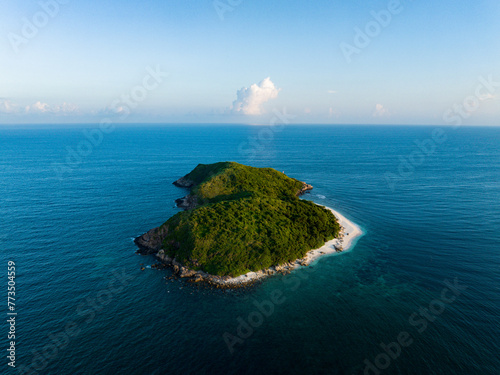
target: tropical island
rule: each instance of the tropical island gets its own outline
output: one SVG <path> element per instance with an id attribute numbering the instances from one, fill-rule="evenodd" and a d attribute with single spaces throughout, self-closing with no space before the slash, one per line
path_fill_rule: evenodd
<path id="1" fill-rule="evenodd" d="M 351 240 L 361 233 L 358 227 L 333 210 L 299 198 L 314 187 L 271 168 L 256 168 L 232 162 L 221 162 L 212 164 L 200 164 L 188 174 L 174 182 L 176 186 L 189 189 L 189 194 L 175 201 L 177 206 L 185 209 L 169 219 L 162 225 L 147 232 L 134 240 L 141 254 L 155 254 L 162 263 L 173 268 L 174 274 L 195 282 L 202 281 L 225 286 L 238 286 L 278 272 L 286 273 L 297 267 L 308 265 L 310 261 L 320 255 L 342 250 L 344 236 L 351 236 Z M 352 233 L 343 233 L 347 224 Z"/>

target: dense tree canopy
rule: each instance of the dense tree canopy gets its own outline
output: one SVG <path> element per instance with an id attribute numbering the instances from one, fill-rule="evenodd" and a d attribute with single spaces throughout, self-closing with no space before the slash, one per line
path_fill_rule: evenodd
<path id="1" fill-rule="evenodd" d="M 178 213 L 168 220 L 164 225 L 168 226 L 168 234 L 164 240 L 164 248 L 168 254 L 192 269 L 200 269 L 211 274 L 236 276 L 302 258 L 309 250 L 319 247 L 325 242 L 338 235 L 339 225 L 335 217 L 330 211 L 311 202 L 299 199 L 296 195 L 304 184 L 273 169 L 248 167 L 240 164 L 227 162 L 208 165 L 201 165 L 184 177 L 194 182 L 191 193 L 199 198 L 200 205 L 194 209 Z"/>

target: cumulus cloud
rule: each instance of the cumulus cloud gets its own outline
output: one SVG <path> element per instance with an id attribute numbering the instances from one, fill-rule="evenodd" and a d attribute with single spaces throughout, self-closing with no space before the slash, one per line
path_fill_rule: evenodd
<path id="1" fill-rule="evenodd" d="M 25 113 L 40 114 L 46 113 L 57 114 L 63 114 L 72 113 L 78 111 L 78 107 L 73 104 L 64 102 L 60 105 L 56 105 L 52 106 L 46 103 L 40 102 L 42 101 L 37 101 L 35 104 L 29 105 L 25 107 Z"/>
<path id="2" fill-rule="evenodd" d="M 276 98 L 281 90 L 276 87 L 269 77 L 263 80 L 258 84 L 251 85 L 250 88 L 243 88 L 237 91 L 237 99 L 233 102 L 232 111 L 238 113 L 242 113 L 246 115 L 259 115 L 263 113 L 263 105 L 268 101 Z"/>
<path id="3" fill-rule="evenodd" d="M 14 113 L 18 111 L 19 110 L 19 106 L 11 101 L 11 100 L 0 98 L 0 112 L 3 113 Z"/>
<path id="4" fill-rule="evenodd" d="M 24 103 L 20 104 L 12 101 L 12 100 L 4 98 L 0 98 L 0 114 L 8 114 L 20 116 L 29 115 L 53 115 L 62 116 L 81 113 L 79 107 L 75 104 L 64 102 L 61 104 L 51 105 L 41 101 L 37 101 L 33 104 L 27 105 Z"/>
<path id="5" fill-rule="evenodd" d="M 43 113 L 48 112 L 50 111 L 49 106 L 47 103 L 43 103 L 39 101 L 37 101 L 37 102 L 31 105 L 26 106 L 25 108 L 25 112 L 30 113 Z"/>
<path id="6" fill-rule="evenodd" d="M 389 116 L 390 114 L 388 110 L 381 104 L 376 104 L 376 106 L 375 110 L 373 114 L 373 117 L 382 117 Z"/>

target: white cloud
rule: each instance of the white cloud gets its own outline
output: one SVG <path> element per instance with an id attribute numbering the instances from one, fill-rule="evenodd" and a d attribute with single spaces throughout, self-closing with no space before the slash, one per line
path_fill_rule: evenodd
<path id="1" fill-rule="evenodd" d="M 120 115 L 123 116 L 127 116 L 131 114 L 131 112 L 130 108 L 125 105 L 119 105 L 120 103 L 116 102 L 118 103 L 113 103 L 112 105 L 108 106 L 101 110 L 95 111 L 95 115 L 116 116 Z"/>
<path id="2" fill-rule="evenodd" d="M 377 103 L 376 108 L 373 114 L 373 117 L 382 117 L 389 116 L 390 114 L 390 113 L 382 104 L 378 104 Z"/>
<path id="3" fill-rule="evenodd" d="M 11 100 L 0 98 L 0 112 L 3 113 L 33 114 L 62 114 L 71 113 L 77 111 L 78 107 L 74 104 L 64 103 L 60 105 L 50 106 L 49 104 L 39 101 L 36 102 L 30 105 L 20 105 L 11 101 Z"/>
<path id="4" fill-rule="evenodd" d="M 42 101 L 37 101 L 35 104 L 29 105 L 25 107 L 25 112 L 35 114 L 49 113 L 56 114 L 63 114 L 72 113 L 78 111 L 78 107 L 73 104 L 64 102 L 64 103 L 60 105 L 50 106 L 49 104 L 41 102 Z"/>
<path id="5" fill-rule="evenodd" d="M 263 80 L 258 84 L 251 85 L 250 88 L 243 88 L 237 91 L 237 100 L 233 102 L 232 110 L 238 113 L 242 113 L 246 115 L 259 115 L 263 113 L 263 104 L 272 99 L 275 99 L 281 89 L 276 88 L 274 84 L 269 77 Z"/>
<path id="6" fill-rule="evenodd" d="M 497 96 L 490 93 L 489 93 L 482 95 L 478 98 L 482 101 L 496 99 L 497 97 Z"/>
<path id="7" fill-rule="evenodd" d="M 335 94 L 338 92 L 334 90 L 328 90 L 327 93 L 330 94 Z"/>
<path id="8" fill-rule="evenodd" d="M 7 99 L 4 99 L 0 98 L 0 112 L 3 113 L 13 113 L 18 111 L 19 109 L 18 105 Z"/>
<path id="9" fill-rule="evenodd" d="M 43 103 L 39 101 L 37 101 L 37 102 L 31 105 L 26 106 L 25 111 L 25 112 L 30 113 L 42 113 L 49 112 L 49 106 L 47 103 Z"/>
<path id="10" fill-rule="evenodd" d="M 53 106 L 53 111 L 57 113 L 68 113 L 75 112 L 79 110 L 78 106 L 75 105 L 71 103 L 66 103 L 65 101 L 62 105 L 58 105 L 54 107 Z"/>

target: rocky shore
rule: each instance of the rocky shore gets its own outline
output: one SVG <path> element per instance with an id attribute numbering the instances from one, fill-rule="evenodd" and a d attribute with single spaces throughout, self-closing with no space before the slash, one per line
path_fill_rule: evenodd
<path id="1" fill-rule="evenodd" d="M 205 283 L 218 288 L 236 288 L 246 286 L 266 277 L 278 274 L 287 274 L 295 269 L 308 266 L 318 258 L 330 254 L 337 253 L 348 250 L 352 245 L 357 237 L 362 235 L 361 229 L 338 212 L 330 208 L 326 207 L 336 216 L 341 226 L 341 230 L 338 238 L 329 241 L 320 248 L 311 250 L 302 258 L 294 261 L 254 272 L 250 272 L 246 274 L 236 277 L 211 275 L 202 271 L 198 271 L 187 268 L 174 258 L 169 257 L 162 248 L 162 240 L 167 233 L 165 228 L 154 228 L 141 236 L 137 237 L 134 241 L 139 248 L 138 253 L 145 255 L 154 254 L 161 263 L 162 267 L 157 266 L 153 268 L 163 268 L 167 267 L 172 269 L 174 276 L 185 280 L 189 282 L 200 283 Z"/>
<path id="2" fill-rule="evenodd" d="M 236 288 L 246 286 L 266 277 L 278 274 L 287 274 L 296 268 L 308 265 L 306 258 L 300 259 L 293 262 L 287 263 L 256 272 L 252 272 L 233 278 L 229 276 L 218 276 L 209 274 L 202 271 L 196 271 L 183 266 L 181 263 L 165 254 L 165 251 L 162 249 L 153 255 L 161 262 L 158 264 L 153 264 L 150 268 L 157 269 L 171 268 L 173 273 L 173 277 L 184 279 L 188 282 L 197 283 L 204 283 L 219 288 Z M 138 253 L 148 255 L 147 253 L 139 250 Z"/>
<path id="3" fill-rule="evenodd" d="M 298 191 L 296 195 L 299 196 L 303 195 L 304 194 L 308 191 L 313 189 L 313 186 L 304 182 L 302 182 L 303 184 L 302 188 Z"/>
<path id="4" fill-rule="evenodd" d="M 342 251 L 348 248 L 355 237 L 361 234 L 360 228 L 332 209 L 327 208 L 336 216 L 341 228 L 338 238 L 329 241 L 320 248 L 308 251 L 304 257 L 290 262 L 273 266 L 269 268 L 260 270 L 235 277 L 213 275 L 202 271 L 188 268 L 175 258 L 171 258 L 165 249 L 176 249 L 181 245 L 173 240 L 165 244 L 166 238 L 171 238 L 168 225 L 164 225 L 150 230 L 146 233 L 133 240 L 139 249 L 137 253 L 144 255 L 155 255 L 160 263 L 150 267 L 160 269 L 168 267 L 172 269 L 174 276 L 194 283 L 203 282 L 217 287 L 228 288 L 233 288 L 247 285 L 263 278 L 277 274 L 286 274 L 297 268 L 307 266 L 316 259 L 323 255 Z M 189 194 L 175 201 L 178 207 L 187 210 L 195 209 L 200 203 L 193 187 L 200 183 L 197 179 L 203 178 L 203 173 L 209 175 L 219 170 L 221 163 L 217 163 L 213 165 L 200 165 L 189 174 L 176 180 L 173 184 L 178 187 L 190 190 Z M 300 187 L 294 194 L 300 196 L 313 189 L 313 186 L 304 182 L 297 181 L 301 184 L 295 184 L 294 188 Z M 188 258 L 186 262 L 193 268 L 200 268 L 196 260 Z M 226 167 L 222 162 L 222 167 L 239 169 L 251 167 L 230 164 Z M 171 254 L 175 254 L 174 250 Z"/>
<path id="5" fill-rule="evenodd" d="M 184 197 L 176 200 L 175 201 L 177 207 L 182 208 L 186 210 L 195 208 L 196 207 L 198 203 L 197 201 L 197 197 L 192 195 L 188 195 Z M 187 189 L 191 188 L 194 184 L 194 182 L 190 180 L 185 177 L 182 177 L 177 180 L 173 182 L 174 185 L 181 188 L 185 188 Z"/>

